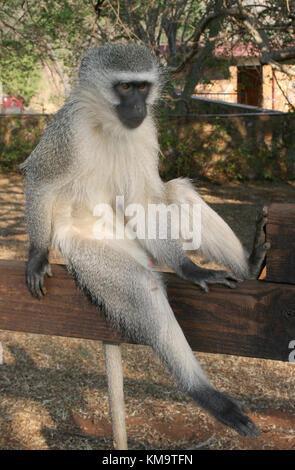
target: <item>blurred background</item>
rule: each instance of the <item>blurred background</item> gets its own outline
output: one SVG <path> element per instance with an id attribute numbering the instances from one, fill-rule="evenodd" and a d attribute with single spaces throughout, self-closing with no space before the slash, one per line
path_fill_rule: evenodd
<path id="1" fill-rule="evenodd" d="M 44 126 L 54 112 L 61 106 L 73 87 L 81 57 L 88 49 L 110 41 L 129 41 L 142 42 L 151 47 L 167 72 L 167 82 L 162 101 L 155 112 L 161 121 L 160 138 L 163 155 L 161 161 L 161 172 L 164 179 L 181 175 L 204 177 L 215 180 L 292 179 L 295 175 L 294 126 L 295 86 L 295 5 L 289 0 L 220 0 L 216 1 L 192 0 L 165 1 L 111 0 L 57 0 L 53 2 L 48 0 L 5 0 L 0 4 L 0 111 L 0 169 L 13 169 L 27 156 L 37 143 Z"/>

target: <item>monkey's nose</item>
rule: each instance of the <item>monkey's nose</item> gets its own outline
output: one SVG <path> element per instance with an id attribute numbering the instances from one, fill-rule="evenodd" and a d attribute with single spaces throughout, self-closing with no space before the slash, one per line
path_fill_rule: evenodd
<path id="1" fill-rule="evenodd" d="M 118 106 L 117 108 L 117 112 L 122 123 L 128 128 L 133 129 L 137 127 L 142 123 L 145 118 L 147 114 L 146 108 L 144 104 L 142 103 L 134 103 L 133 105 L 127 106 Z"/>
<path id="2" fill-rule="evenodd" d="M 144 104 L 138 103 L 134 105 L 134 110 L 139 114 L 141 114 L 142 113 L 143 115 L 145 107 L 142 105 Z"/>

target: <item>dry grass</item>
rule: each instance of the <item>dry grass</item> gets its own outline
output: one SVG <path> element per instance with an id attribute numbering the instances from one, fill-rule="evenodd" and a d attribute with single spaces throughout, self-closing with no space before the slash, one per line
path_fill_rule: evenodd
<path id="1" fill-rule="evenodd" d="M 164 367 L 146 346 L 122 345 L 124 368 L 126 405 L 129 445 L 129 449 L 181 449 L 190 448 L 214 435 L 207 448 L 214 449 L 295 449 L 295 370 L 293 364 L 274 361 L 201 353 L 196 354 L 211 380 L 221 390 L 229 392 L 248 406 L 250 415 L 257 423 L 262 431 L 261 437 L 254 441 L 237 436 L 235 432 L 217 423 L 202 410 L 195 406 L 190 399 L 180 393 Z M 0 366 L 0 449 L 112 449 L 112 443 L 103 352 L 101 342 L 0 331 L 4 352 L 4 364 Z M 246 245 L 251 246 L 256 211 L 258 206 L 275 201 L 295 202 L 295 185 L 263 184 L 232 184 L 225 186 L 201 185 L 200 190 L 204 197 L 234 228 Z M 24 206 L 22 179 L 17 175 L 2 176 L 0 178 L 0 257 L 8 259 L 26 259 L 27 243 L 23 214 Z"/>

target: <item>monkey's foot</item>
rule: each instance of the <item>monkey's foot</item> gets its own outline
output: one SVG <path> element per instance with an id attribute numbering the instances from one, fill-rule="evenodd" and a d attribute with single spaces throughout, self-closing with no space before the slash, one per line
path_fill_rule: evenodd
<path id="1" fill-rule="evenodd" d="M 208 388 L 204 390 L 204 392 L 194 397 L 198 403 L 219 421 L 237 431 L 240 435 L 252 438 L 256 438 L 260 435 L 260 431 L 253 422 L 243 411 L 245 411 L 245 407 L 237 401 L 225 395 L 214 389 Z"/>
<path id="2" fill-rule="evenodd" d="M 256 227 L 254 240 L 253 247 L 251 254 L 249 258 L 249 264 L 250 278 L 256 278 L 260 275 L 263 265 L 267 251 L 270 247 L 270 243 L 266 241 L 265 227 L 267 222 L 268 208 L 264 207 L 261 212 L 257 214 L 256 221 Z"/>
<path id="3" fill-rule="evenodd" d="M 206 274 L 203 279 L 194 281 L 194 282 L 202 288 L 205 292 L 209 291 L 207 284 L 219 284 L 224 285 L 230 288 L 235 288 L 239 279 L 232 273 L 227 271 L 221 270 L 208 270 L 207 276 Z"/>
<path id="4" fill-rule="evenodd" d="M 188 258 L 184 264 L 183 264 L 181 273 L 182 277 L 192 282 L 197 285 L 206 292 L 210 291 L 207 284 L 219 284 L 224 285 L 230 288 L 235 288 L 237 283 L 240 279 L 237 278 L 233 273 L 223 270 L 204 269 L 196 265 Z"/>

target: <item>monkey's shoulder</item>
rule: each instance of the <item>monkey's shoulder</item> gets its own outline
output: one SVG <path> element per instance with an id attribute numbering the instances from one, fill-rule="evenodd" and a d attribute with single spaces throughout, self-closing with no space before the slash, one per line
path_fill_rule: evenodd
<path id="1" fill-rule="evenodd" d="M 70 123 L 69 115 L 70 111 L 65 104 L 56 114 L 48 124 L 38 144 L 26 160 L 20 167 L 28 176 L 37 177 L 41 179 L 49 179 L 59 177 L 70 168 L 75 153 L 74 142 L 74 133 Z"/>

